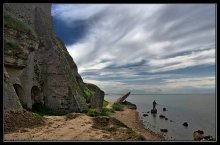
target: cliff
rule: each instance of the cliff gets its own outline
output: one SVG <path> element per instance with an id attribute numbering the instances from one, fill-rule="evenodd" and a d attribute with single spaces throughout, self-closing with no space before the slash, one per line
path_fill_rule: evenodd
<path id="1" fill-rule="evenodd" d="M 30 111 L 35 104 L 41 104 L 41 105 L 54 110 L 62 112 L 82 112 L 87 110 L 90 103 L 91 103 L 89 98 L 96 93 L 87 88 L 78 72 L 77 67 L 62 41 L 57 37 L 53 31 L 51 12 L 51 4 L 36 4 L 32 3 L 26 4 L 25 3 L 9 4 L 5 3 L 3 7 L 4 21 L 4 98 L 4 109 L 13 109 L 18 110 L 23 108 L 30 109 Z M 97 95 L 95 99 L 103 100 L 104 94 L 101 96 Z M 99 105 L 94 105 L 91 107 L 100 109 Z"/>

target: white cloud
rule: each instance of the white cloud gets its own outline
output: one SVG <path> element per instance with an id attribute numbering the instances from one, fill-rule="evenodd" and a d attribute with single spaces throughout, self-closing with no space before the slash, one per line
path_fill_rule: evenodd
<path id="1" fill-rule="evenodd" d="M 188 55 L 179 56 L 171 57 L 173 58 L 161 59 L 154 59 L 150 60 L 148 64 L 152 69 L 151 68 L 150 72 L 159 72 L 173 70 L 180 69 L 184 68 L 189 67 L 200 65 L 211 65 L 215 64 L 215 49 L 210 49 L 208 50 L 204 50 L 196 52 L 192 51 L 192 53 Z"/>
<path id="2" fill-rule="evenodd" d="M 137 77 L 135 74 L 139 72 L 157 73 L 197 66 L 202 65 L 215 65 L 215 7 L 211 4 L 198 5 L 194 4 L 181 5 L 155 4 L 125 5 L 101 4 L 74 4 L 70 5 L 54 5 L 53 16 L 67 23 L 69 26 L 77 20 L 87 20 L 89 26 L 88 30 L 79 41 L 71 45 L 66 46 L 70 54 L 76 63 L 79 69 L 79 73 L 96 72 L 100 75 L 96 77 L 119 77 L 127 79 Z M 121 84 L 124 88 L 133 87 L 148 90 L 150 88 L 158 90 L 162 87 L 160 84 L 153 86 L 145 84 L 146 86 L 126 84 Z M 115 88 L 115 86 L 111 84 L 112 82 L 98 82 L 100 87 Z M 136 63 L 140 64 L 138 67 L 129 67 L 129 65 Z M 81 77 L 89 78 L 89 74 Z M 167 91 L 170 85 L 163 89 Z M 122 66 L 127 66 L 127 68 L 123 70 Z M 112 65 L 115 69 L 110 69 Z M 205 82 L 200 82 L 201 84 L 205 84 Z M 196 82 L 191 84 L 197 85 Z M 87 81 L 90 79 L 84 79 Z"/>

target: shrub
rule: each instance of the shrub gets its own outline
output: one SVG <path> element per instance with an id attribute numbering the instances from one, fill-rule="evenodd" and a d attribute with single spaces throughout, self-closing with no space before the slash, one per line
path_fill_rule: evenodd
<path id="1" fill-rule="evenodd" d="M 114 103 L 112 106 L 113 109 L 117 111 L 122 111 L 123 109 L 123 105 L 122 105 L 118 103 Z"/>
<path id="2" fill-rule="evenodd" d="M 103 108 L 100 114 L 102 116 L 110 116 L 116 112 L 112 109 L 107 108 Z"/>
<path id="3" fill-rule="evenodd" d="M 90 109 L 92 108 L 88 109 L 88 110 L 86 114 L 87 115 L 93 117 L 95 117 L 99 115 L 99 113 L 94 109 Z"/>

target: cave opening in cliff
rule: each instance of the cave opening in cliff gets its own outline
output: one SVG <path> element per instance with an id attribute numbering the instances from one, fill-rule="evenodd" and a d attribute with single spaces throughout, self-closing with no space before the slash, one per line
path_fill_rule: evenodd
<path id="1" fill-rule="evenodd" d="M 22 106 L 22 107 L 26 108 L 27 106 L 26 102 L 25 104 L 26 100 L 25 102 L 25 97 L 23 89 L 21 86 L 22 85 L 17 84 L 13 84 L 13 86 L 18 97 Z"/>
<path id="2" fill-rule="evenodd" d="M 36 103 L 40 103 L 40 105 L 42 101 L 41 100 L 41 95 L 39 87 L 35 86 L 33 86 L 31 90 L 31 95 L 32 105 Z"/>

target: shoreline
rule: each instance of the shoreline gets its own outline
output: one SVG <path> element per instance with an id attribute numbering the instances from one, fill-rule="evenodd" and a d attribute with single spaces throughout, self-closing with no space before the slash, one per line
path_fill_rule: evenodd
<path id="1" fill-rule="evenodd" d="M 164 141 L 166 140 L 164 136 L 162 134 L 156 133 L 152 131 L 149 129 L 145 128 L 145 127 L 142 120 L 139 119 L 139 112 L 136 110 L 134 110 L 126 108 L 122 111 L 119 111 L 111 117 L 114 117 L 125 124 L 126 125 L 136 132 L 143 136 L 146 140 L 147 141 Z"/>

